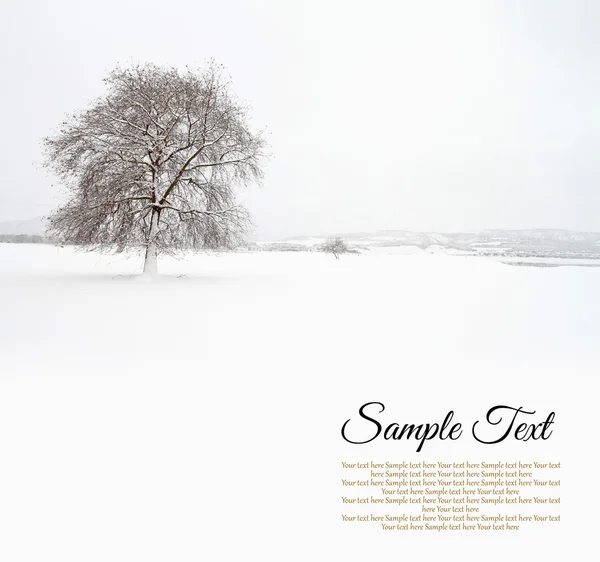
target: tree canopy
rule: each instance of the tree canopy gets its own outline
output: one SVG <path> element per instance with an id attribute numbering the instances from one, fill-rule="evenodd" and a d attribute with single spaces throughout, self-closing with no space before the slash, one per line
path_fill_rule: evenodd
<path id="1" fill-rule="evenodd" d="M 236 202 L 236 188 L 261 179 L 265 144 L 263 134 L 253 132 L 249 126 L 247 108 L 234 97 L 221 67 L 212 62 L 205 70 L 196 71 L 162 68 L 151 64 L 112 71 L 106 79 L 107 94 L 93 103 L 89 108 L 70 117 L 55 136 L 45 139 L 48 166 L 60 177 L 67 191 L 67 201 L 49 217 L 49 232 L 65 243 L 77 244 L 93 249 L 123 250 L 143 247 L 146 252 L 144 272 L 156 273 L 156 255 L 187 249 L 228 246 L 239 240 L 249 225 L 248 212 Z"/>

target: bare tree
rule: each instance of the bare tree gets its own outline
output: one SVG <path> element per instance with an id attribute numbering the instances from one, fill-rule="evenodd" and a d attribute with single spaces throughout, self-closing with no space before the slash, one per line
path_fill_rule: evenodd
<path id="1" fill-rule="evenodd" d="M 69 118 L 56 136 L 45 139 L 48 166 L 61 178 L 67 189 L 68 201 L 49 218 L 49 232 L 63 242 L 81 245 L 91 249 L 121 251 L 131 248 L 145 248 L 144 273 L 157 274 L 157 255 L 192 248 L 209 248 L 229 246 L 239 240 L 249 225 L 249 215 L 235 200 L 235 188 L 262 178 L 261 164 L 266 144 L 261 134 L 252 132 L 248 124 L 247 109 L 232 96 L 228 79 L 224 78 L 222 68 L 211 62 L 206 69 L 198 72 L 162 68 L 151 64 L 113 71 L 105 80 L 109 92 L 88 109 Z"/>
<path id="2" fill-rule="evenodd" d="M 336 259 L 339 259 L 339 254 L 343 253 L 347 253 L 349 250 L 346 241 L 339 237 L 330 238 L 324 243 L 322 247 L 322 251 L 332 253 Z"/>

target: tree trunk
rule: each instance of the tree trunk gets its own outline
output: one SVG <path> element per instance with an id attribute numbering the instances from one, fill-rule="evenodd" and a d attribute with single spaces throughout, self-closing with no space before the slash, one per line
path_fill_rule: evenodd
<path id="1" fill-rule="evenodd" d="M 159 212 L 153 208 L 149 233 L 146 248 L 143 274 L 152 276 L 158 274 L 157 261 L 157 242 L 158 228 Z"/>

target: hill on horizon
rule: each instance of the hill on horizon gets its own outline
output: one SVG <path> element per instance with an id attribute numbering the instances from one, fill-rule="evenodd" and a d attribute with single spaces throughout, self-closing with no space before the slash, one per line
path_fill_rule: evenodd
<path id="1" fill-rule="evenodd" d="M 0 235 L 34 235 L 45 236 L 45 232 L 46 226 L 44 217 L 40 216 L 24 220 L 20 220 L 0 221 Z"/>

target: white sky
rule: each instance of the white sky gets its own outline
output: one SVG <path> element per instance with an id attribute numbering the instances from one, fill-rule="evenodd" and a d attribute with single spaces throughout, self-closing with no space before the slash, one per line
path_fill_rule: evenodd
<path id="1" fill-rule="evenodd" d="M 0 58 L 4 77 L 0 94 L 3 128 L 0 137 L 0 220 L 24 219 L 49 212 L 59 201 L 56 183 L 41 167 L 41 138 L 53 131 L 65 114 L 82 108 L 103 92 L 102 78 L 118 63 L 152 62 L 166 65 L 195 66 L 212 57 L 227 67 L 238 95 L 252 103 L 255 126 L 268 128 L 272 154 L 263 188 L 248 188 L 242 197 L 254 215 L 259 238 L 383 229 L 401 229 L 450 231 L 489 228 L 565 228 L 600 231 L 600 3 L 594 0 L 350 1 L 222 0 L 218 2 L 172 0 L 168 2 L 115 0 L 91 3 L 73 0 L 31 1 L 2 0 L 0 11 Z"/>

